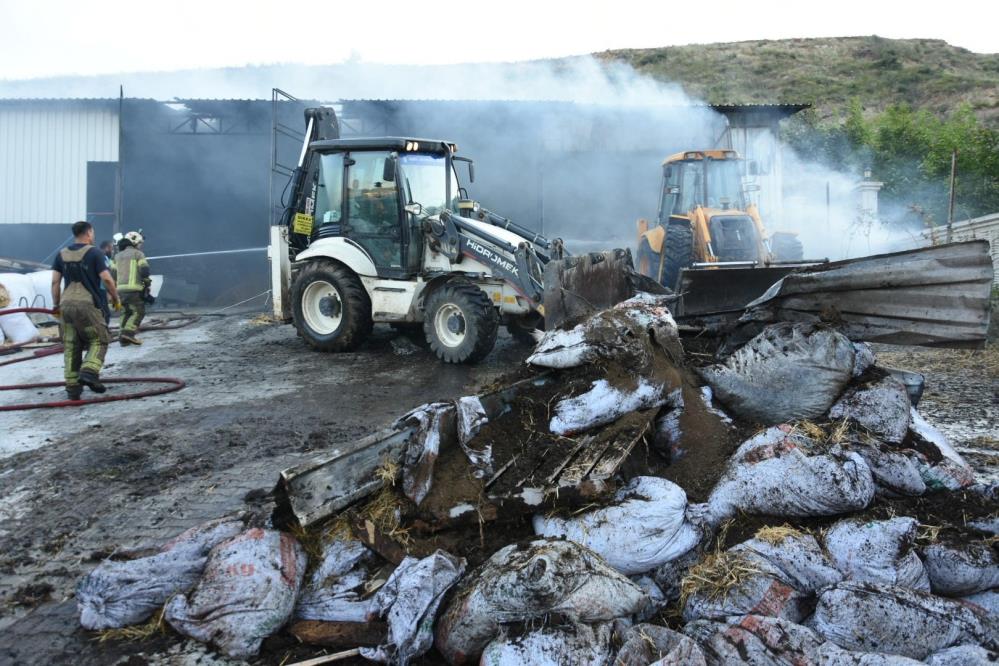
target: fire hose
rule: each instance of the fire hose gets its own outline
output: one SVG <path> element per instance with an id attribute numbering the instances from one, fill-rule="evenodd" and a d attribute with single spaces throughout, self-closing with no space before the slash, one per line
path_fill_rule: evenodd
<path id="1" fill-rule="evenodd" d="M 181 379 L 161 377 L 141 377 L 139 378 L 114 378 L 101 380 L 104 384 L 117 383 L 147 383 L 166 384 L 166 386 L 136 392 L 110 396 L 93 397 L 79 400 L 63 400 L 38 403 L 26 403 L 10 405 L 0 405 L 0 411 L 15 411 L 35 409 L 67 407 L 135 399 L 173 392 L 185 387 L 185 382 Z M 172 320 L 168 320 L 165 324 L 140 327 L 140 330 L 160 330 L 180 328 L 191 324 L 198 320 L 198 315 L 182 315 Z M 32 355 L 3 362 L 0 366 L 62 353 L 64 349 L 61 344 L 54 343 L 49 346 L 35 350 Z M 39 383 L 8 385 L 0 385 L 0 391 L 25 390 L 60 387 L 64 386 L 64 382 L 44 382 Z M 8 310 L 0 310 L 0 315 L 22 313 L 27 314 L 34 313 L 55 315 L 55 310 L 43 308 L 16 308 Z M 16 350 L 23 350 L 30 342 L 11 347 Z M 169 321 L 181 322 L 170 326 Z"/>

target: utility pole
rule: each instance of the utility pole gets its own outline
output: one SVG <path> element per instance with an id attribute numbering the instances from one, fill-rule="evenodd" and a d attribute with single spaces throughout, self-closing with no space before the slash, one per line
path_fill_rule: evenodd
<path id="1" fill-rule="evenodd" d="M 956 160 L 958 151 L 955 148 L 952 152 L 950 182 L 949 203 L 948 220 L 947 224 L 946 243 L 952 242 L 952 231 L 954 211 L 955 195 L 956 165 Z"/>

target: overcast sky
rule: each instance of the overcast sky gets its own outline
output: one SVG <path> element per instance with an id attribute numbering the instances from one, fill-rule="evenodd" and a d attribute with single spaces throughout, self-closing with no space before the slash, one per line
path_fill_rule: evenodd
<path id="1" fill-rule="evenodd" d="M 498 0 L 491 2 L 428 0 L 286 0 L 279 2 L 188 0 L 0 0 L 0 79 L 10 79 L 279 63 L 332 64 L 352 60 L 372 63 L 417 64 L 512 61 L 580 54 L 609 49 L 782 38 L 876 35 L 893 38 L 936 38 L 983 54 L 999 52 L 995 21 L 997 11 L 991 1 L 895 2 L 872 0 L 838 0 L 834 2 L 779 2 L 772 0 L 661 0 L 650 2 L 607 0 L 545 2 L 541 0 Z"/>

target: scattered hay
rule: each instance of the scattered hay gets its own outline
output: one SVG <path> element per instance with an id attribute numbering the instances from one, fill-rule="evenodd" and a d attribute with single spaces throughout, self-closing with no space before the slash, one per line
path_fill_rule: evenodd
<path id="1" fill-rule="evenodd" d="M 402 501 L 392 487 L 386 485 L 367 502 L 359 511 L 357 515 L 359 519 L 371 521 L 379 530 L 405 547 L 408 547 L 412 540 L 408 529 L 401 527 Z"/>
<path id="2" fill-rule="evenodd" d="M 294 538 L 300 543 L 307 555 L 309 562 L 317 562 L 321 560 L 323 551 L 322 531 L 311 531 L 301 526 L 296 523 L 290 527 L 289 531 Z"/>
<path id="3" fill-rule="evenodd" d="M 262 325 L 267 325 L 271 324 L 280 323 L 278 319 L 273 316 L 272 314 L 262 313 L 253 318 L 249 322 L 250 324 L 259 326 Z"/>
<path id="4" fill-rule="evenodd" d="M 401 473 L 401 467 L 396 461 L 386 458 L 379 467 L 375 470 L 374 474 L 375 478 L 387 486 L 394 486 L 399 478 Z"/>
<path id="5" fill-rule="evenodd" d="M 755 533 L 754 538 L 758 539 L 775 546 L 779 545 L 788 538 L 804 536 L 803 532 L 786 523 L 784 525 L 778 526 L 769 526 L 761 528 Z"/>
<path id="6" fill-rule="evenodd" d="M 916 542 L 922 544 L 929 545 L 938 541 L 940 532 L 944 529 L 944 525 L 934 525 L 918 524 L 917 531 Z"/>
<path id="7" fill-rule="evenodd" d="M 922 373 L 944 373 L 967 372 L 983 373 L 987 376 L 994 378 L 999 377 L 999 343 L 992 342 L 983 349 L 976 350 L 927 349 L 911 350 L 907 349 L 879 351 L 877 356 L 888 366 L 910 368 Z"/>
<path id="8" fill-rule="evenodd" d="M 147 640 L 157 634 L 167 634 L 169 629 L 164 619 L 164 609 L 160 608 L 145 624 L 100 631 L 95 639 L 102 644 L 109 641 L 134 642 Z"/>
<path id="9" fill-rule="evenodd" d="M 750 562 L 743 553 L 724 551 L 708 554 L 702 561 L 691 568 L 681 581 L 680 606 L 685 607 L 690 596 L 697 592 L 706 593 L 710 599 L 725 598 L 730 590 L 739 586 L 752 577 L 765 572 Z"/>

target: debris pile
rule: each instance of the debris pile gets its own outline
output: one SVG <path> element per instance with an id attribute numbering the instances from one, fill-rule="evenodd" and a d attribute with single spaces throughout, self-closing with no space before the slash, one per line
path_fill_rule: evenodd
<path id="1" fill-rule="evenodd" d="M 921 381 L 879 366 L 871 349 L 827 324 L 774 323 L 743 344 L 685 353 L 665 297 L 639 295 L 563 330 L 547 331 L 519 373 L 478 395 L 422 405 L 385 430 L 281 475 L 274 512 L 264 527 L 224 520 L 194 530 L 159 552 L 125 562 L 107 561 L 79 583 L 78 599 L 83 626 L 96 630 L 142 622 L 164 604 L 169 625 L 232 656 L 251 657 L 267 635 L 285 630 L 306 644 L 345 649 L 372 661 L 406 664 L 421 658 L 457 664 L 690 664 L 827 663 L 846 664 L 975 663 L 999 658 L 999 562 L 995 488 L 976 485 L 973 471 L 915 409 Z"/>

